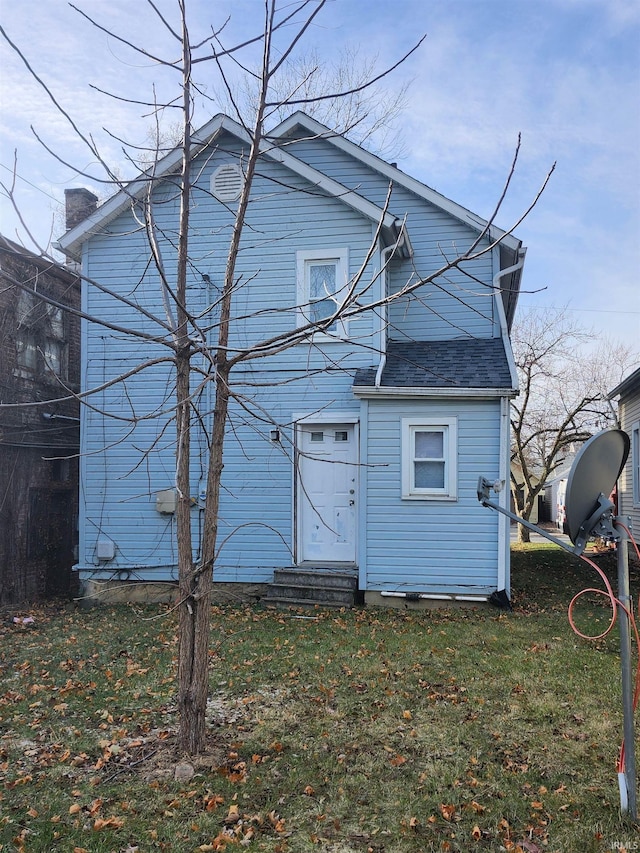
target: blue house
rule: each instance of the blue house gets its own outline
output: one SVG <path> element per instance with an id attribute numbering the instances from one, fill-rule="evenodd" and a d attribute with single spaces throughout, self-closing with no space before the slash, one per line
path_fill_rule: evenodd
<path id="1" fill-rule="evenodd" d="M 366 603 L 403 606 L 429 599 L 483 600 L 509 587 L 509 531 L 506 517 L 483 509 L 476 497 L 478 475 L 509 482 L 509 401 L 517 392 L 517 378 L 509 341 L 525 255 L 520 241 L 305 115 L 298 112 L 274 129 L 264 142 L 243 232 L 233 310 L 231 348 L 254 352 L 232 372 L 233 398 L 226 439 L 218 553 L 214 573 L 215 584 L 272 585 L 291 569 L 310 591 L 328 576 L 355 578 Z M 82 385 L 89 394 L 82 421 L 79 576 L 87 588 L 98 581 L 173 581 L 177 576 L 175 505 L 175 435 L 171 418 L 175 378 L 163 340 L 168 332 L 153 317 L 166 318 L 159 275 L 151 260 L 140 205 L 149 183 L 141 178 L 100 206 L 59 241 L 62 250 L 82 264 L 84 313 L 110 325 L 83 321 Z M 215 345 L 220 292 L 249 140 L 241 125 L 219 114 L 199 132 L 191 169 L 195 189 L 191 213 L 189 305 L 203 339 Z M 208 460 L 207 438 L 212 416 L 213 382 L 205 363 L 195 361 L 192 487 L 194 531 L 198 532 Z M 172 281 L 179 199 L 175 177 L 180 160 L 176 150 L 159 163 L 153 188 L 154 232 L 164 258 L 167 281 Z M 331 316 L 354 281 L 358 290 L 352 311 L 321 333 L 304 332 L 296 344 L 263 358 L 258 344 Z M 448 259 L 470 251 L 473 257 L 432 280 Z M 507 507 L 509 489 L 499 494 Z"/>

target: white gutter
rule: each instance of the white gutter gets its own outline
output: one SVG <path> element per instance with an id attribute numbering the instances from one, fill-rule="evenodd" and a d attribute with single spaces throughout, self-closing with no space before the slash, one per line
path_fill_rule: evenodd
<path id="1" fill-rule="evenodd" d="M 488 601 L 489 596 L 483 595 L 435 594 L 437 593 L 412 593 L 388 591 L 380 591 L 381 597 L 407 598 L 410 600 L 431 600 L 454 601 L 484 602 Z"/>
<path id="2" fill-rule="evenodd" d="M 499 279 L 523 268 L 527 248 L 521 247 L 518 253 L 518 262 L 512 266 L 498 271 L 493 279 L 496 307 L 514 390 L 519 392 L 519 381 L 510 341 Z M 509 473 L 509 446 L 510 424 L 509 417 L 510 405 L 506 396 L 501 398 L 499 441 L 500 445 L 499 468 L 499 479 L 504 485 L 499 497 L 499 505 L 508 510 L 510 492 Z M 510 537 L 509 522 L 506 516 L 501 516 L 498 522 L 498 553 L 497 590 L 505 590 L 510 596 L 510 585 L 509 570 L 510 560 L 509 551 Z"/>

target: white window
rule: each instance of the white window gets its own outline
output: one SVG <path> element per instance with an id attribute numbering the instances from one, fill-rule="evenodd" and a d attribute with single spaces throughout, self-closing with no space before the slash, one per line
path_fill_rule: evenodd
<path id="1" fill-rule="evenodd" d="M 631 461 L 633 505 L 636 507 L 640 506 L 640 420 L 632 424 L 631 447 Z"/>
<path id="2" fill-rule="evenodd" d="M 434 499 L 453 500 L 457 499 L 457 419 L 414 419 L 404 418 L 402 422 L 402 499 Z"/>
<path id="3" fill-rule="evenodd" d="M 347 294 L 347 248 L 338 250 L 323 250 L 301 251 L 297 252 L 297 286 L 298 308 L 298 325 L 302 326 L 311 323 L 319 325 L 319 331 L 330 337 L 343 337 L 347 334 L 346 323 L 340 320 L 325 326 L 323 322 L 332 317 L 341 306 Z"/>

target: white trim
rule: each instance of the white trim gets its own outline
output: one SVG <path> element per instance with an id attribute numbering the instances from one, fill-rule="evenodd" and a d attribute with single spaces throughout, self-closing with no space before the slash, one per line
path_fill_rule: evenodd
<path id="1" fill-rule="evenodd" d="M 632 504 L 634 508 L 640 507 L 640 420 L 631 423 L 631 454 L 631 492 Z"/>
<path id="2" fill-rule="evenodd" d="M 356 471 L 359 471 L 360 461 L 360 448 L 361 442 L 359 413 L 328 410 L 324 410 L 314 413 L 292 413 L 292 422 L 294 438 L 295 460 L 293 467 L 293 510 L 292 517 L 293 525 L 294 559 L 297 566 L 303 566 L 307 561 L 302 560 L 302 523 L 301 492 L 299 486 L 299 476 L 300 472 L 299 463 L 300 443 L 299 439 L 301 428 L 316 425 L 352 425 L 354 438 L 356 443 L 355 462 Z M 355 526 L 353 547 L 354 551 L 354 561 L 353 565 L 358 566 L 360 539 L 360 477 L 358 472 L 356 492 L 358 496 L 358 510 L 355 514 Z M 328 560 L 323 562 L 329 565 L 333 562 Z"/>
<path id="3" fill-rule="evenodd" d="M 401 496 L 403 500 L 424 500 L 457 501 L 457 460 L 458 452 L 457 429 L 457 418 L 432 418 L 412 417 L 401 419 Z M 442 432 L 444 441 L 443 456 L 445 479 L 443 488 L 419 488 L 413 484 L 415 453 L 415 432 L 428 430 Z"/>
<path id="4" fill-rule="evenodd" d="M 358 423 L 360 419 L 359 412 L 324 409 L 313 412 L 297 412 L 292 413 L 292 421 L 295 425 L 300 424 L 329 423 L 347 423 L 349 424 Z"/>
<path id="5" fill-rule="evenodd" d="M 310 322 L 303 310 L 310 305 L 309 282 L 307 272 L 310 264 L 314 262 L 331 261 L 336 261 L 336 290 L 335 295 L 336 309 L 340 308 L 346 296 L 349 282 L 349 257 L 348 248 L 338 248 L 300 250 L 296 251 L 297 326 L 301 327 L 306 325 Z M 344 338 L 348 337 L 348 321 L 340 319 L 336 323 L 336 331 L 328 334 L 319 331 L 313 335 L 314 342 L 339 342 Z"/>
<path id="6" fill-rule="evenodd" d="M 280 150 L 264 139 L 260 146 L 260 154 L 271 158 L 368 218 L 390 230 L 397 236 L 402 227 L 402 222 L 390 213 L 383 213 L 383 209 L 285 151 Z M 61 237 L 56 245 L 62 251 L 71 256 L 77 256 L 81 244 L 102 229 L 134 201 L 142 197 L 148 190 L 150 176 L 143 173 L 104 203 L 89 217 Z M 192 160 L 206 147 L 211 145 L 217 136 L 224 130 L 248 145 L 252 144 L 251 137 L 242 126 L 223 114 L 218 114 L 192 136 L 193 149 Z M 179 147 L 169 153 L 156 164 L 153 179 L 158 182 L 164 177 L 175 172 L 180 167 L 182 153 Z"/>
<path id="7" fill-rule="evenodd" d="M 390 387 L 358 386 L 354 385 L 352 389 L 355 397 L 362 399 L 381 397 L 402 397 L 411 398 L 416 397 L 443 398 L 459 398 L 492 399 L 498 397 L 507 397 L 511 398 L 517 396 L 517 390 L 506 388 L 491 389 L 483 388 L 456 388 Z"/>

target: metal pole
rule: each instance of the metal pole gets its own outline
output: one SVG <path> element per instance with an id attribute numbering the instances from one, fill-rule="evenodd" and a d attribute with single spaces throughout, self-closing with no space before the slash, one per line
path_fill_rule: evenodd
<path id="1" fill-rule="evenodd" d="M 624 771 L 619 774 L 619 780 L 621 800 L 621 811 L 628 812 L 633 820 L 637 820 L 637 784 L 635 764 L 634 723 L 630 620 L 626 611 L 619 609 L 619 618 L 623 716 L 624 734 Z M 630 613 L 632 606 L 629 583 L 627 534 L 623 527 L 615 526 L 620 537 L 617 545 L 618 599 Z"/>

